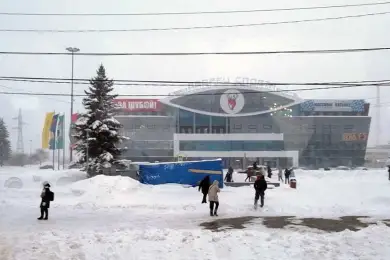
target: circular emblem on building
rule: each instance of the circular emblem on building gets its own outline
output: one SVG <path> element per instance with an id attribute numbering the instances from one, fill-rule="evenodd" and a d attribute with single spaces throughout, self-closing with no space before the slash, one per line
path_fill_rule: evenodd
<path id="1" fill-rule="evenodd" d="M 244 96 L 241 92 L 235 89 L 229 89 L 222 94 L 220 100 L 220 105 L 224 112 L 228 113 L 229 114 L 235 114 L 240 112 L 243 108 L 245 103 Z"/>

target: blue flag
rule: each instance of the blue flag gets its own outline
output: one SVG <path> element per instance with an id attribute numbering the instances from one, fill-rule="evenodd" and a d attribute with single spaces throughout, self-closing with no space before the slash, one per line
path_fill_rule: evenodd
<path id="1" fill-rule="evenodd" d="M 51 150 L 55 150 L 56 148 L 56 135 L 58 119 L 59 114 L 55 114 L 53 117 L 52 123 L 50 127 L 50 134 L 49 149 Z"/>

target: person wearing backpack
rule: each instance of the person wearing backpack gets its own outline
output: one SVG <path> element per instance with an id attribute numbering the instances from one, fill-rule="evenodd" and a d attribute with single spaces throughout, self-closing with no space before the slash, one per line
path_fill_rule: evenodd
<path id="1" fill-rule="evenodd" d="M 41 216 L 37 219 L 40 220 L 48 220 L 48 210 L 50 207 L 50 202 L 54 200 L 54 194 L 50 189 L 50 185 L 49 183 L 45 183 L 41 195 L 41 201 L 40 208 Z"/>

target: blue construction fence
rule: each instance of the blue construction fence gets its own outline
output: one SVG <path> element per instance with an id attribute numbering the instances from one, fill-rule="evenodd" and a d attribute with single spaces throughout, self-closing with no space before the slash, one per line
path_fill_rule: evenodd
<path id="1" fill-rule="evenodd" d="M 200 181 L 208 175 L 210 176 L 211 184 L 214 180 L 218 180 L 220 188 L 223 188 L 223 173 L 222 162 L 221 158 L 216 160 L 188 161 L 179 162 L 157 163 L 139 165 L 139 180 L 141 183 L 155 185 L 171 183 L 190 185 L 194 187 L 198 185 Z"/>

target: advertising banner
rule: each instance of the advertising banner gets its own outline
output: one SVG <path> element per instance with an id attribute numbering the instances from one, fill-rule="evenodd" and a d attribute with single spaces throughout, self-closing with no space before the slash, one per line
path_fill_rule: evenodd
<path id="1" fill-rule="evenodd" d="M 114 103 L 115 103 L 120 106 L 123 111 L 132 112 L 157 112 L 161 110 L 161 104 L 158 99 L 114 99 Z"/>
<path id="2" fill-rule="evenodd" d="M 300 108 L 301 106 L 301 111 L 306 112 L 329 112 L 333 111 L 338 112 L 359 112 L 361 113 L 365 111 L 365 104 L 364 100 L 327 100 L 323 99 L 325 100 L 307 100 L 302 103 L 301 102 Z"/>

